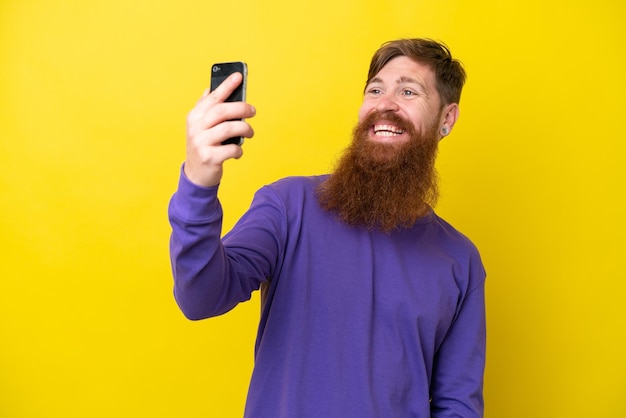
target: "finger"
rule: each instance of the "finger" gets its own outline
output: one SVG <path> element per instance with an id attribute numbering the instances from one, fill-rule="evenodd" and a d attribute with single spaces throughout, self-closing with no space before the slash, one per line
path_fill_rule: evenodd
<path id="1" fill-rule="evenodd" d="M 219 165 L 223 164 L 226 160 L 231 159 L 239 159 L 242 154 L 242 148 L 234 144 L 222 145 L 220 144 L 219 146 L 211 147 L 210 150 L 205 148 L 205 149 L 198 150 L 199 154 L 198 153 L 199 158 L 204 164 L 215 165 Z"/>
<path id="2" fill-rule="evenodd" d="M 206 109 L 218 103 L 224 102 L 237 87 L 241 84 L 243 77 L 241 73 L 237 72 L 230 75 L 212 91 L 201 99 L 199 103 L 200 109 Z"/>
<path id="3" fill-rule="evenodd" d="M 218 85 L 212 93 L 215 98 L 220 101 L 224 101 L 242 82 L 243 78 L 242 74 L 240 72 L 236 72 L 229 75 L 223 82 Z"/>
<path id="4" fill-rule="evenodd" d="M 219 103 L 212 107 L 209 112 L 201 113 L 195 108 L 188 116 L 187 124 L 190 132 L 196 132 L 202 130 L 211 128 L 222 122 L 226 121 L 251 118 L 255 116 L 256 110 L 253 105 L 243 102 L 230 102 L 226 103 Z"/>
<path id="5" fill-rule="evenodd" d="M 239 137 L 252 138 L 254 135 L 254 130 L 246 121 L 229 121 L 220 124 L 211 129 L 198 131 L 194 134 L 190 133 L 190 140 L 194 143 L 196 147 L 215 146 L 220 146 L 224 140 L 234 137 Z"/>

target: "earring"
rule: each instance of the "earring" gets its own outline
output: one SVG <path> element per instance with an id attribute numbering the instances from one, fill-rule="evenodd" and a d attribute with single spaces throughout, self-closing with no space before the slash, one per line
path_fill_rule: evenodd
<path id="1" fill-rule="evenodd" d="M 441 129 L 441 134 L 445 136 L 449 134 L 449 130 L 447 126 L 443 126 Z"/>

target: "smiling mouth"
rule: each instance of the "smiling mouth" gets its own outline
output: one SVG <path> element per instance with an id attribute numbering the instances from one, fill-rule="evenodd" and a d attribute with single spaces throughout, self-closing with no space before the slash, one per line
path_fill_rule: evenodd
<path id="1" fill-rule="evenodd" d="M 404 130 L 392 125 L 374 125 L 373 130 L 373 131 L 375 135 L 388 137 L 397 136 L 402 134 L 405 132 Z"/>

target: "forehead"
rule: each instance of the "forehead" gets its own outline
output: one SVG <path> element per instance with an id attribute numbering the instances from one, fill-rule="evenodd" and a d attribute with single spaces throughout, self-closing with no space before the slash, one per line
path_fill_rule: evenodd
<path id="1" fill-rule="evenodd" d="M 428 66 L 418 62 L 406 56 L 397 56 L 388 61 L 374 77 L 370 82 L 399 82 L 414 81 L 422 85 L 426 88 L 431 89 L 435 89 L 435 72 Z"/>

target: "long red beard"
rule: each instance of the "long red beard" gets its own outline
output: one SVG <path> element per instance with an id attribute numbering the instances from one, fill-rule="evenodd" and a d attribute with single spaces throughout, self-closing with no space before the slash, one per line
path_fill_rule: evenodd
<path id="1" fill-rule="evenodd" d="M 375 111 L 357 125 L 353 134 L 353 142 L 341 158 L 334 172 L 317 189 L 320 205 L 325 209 L 336 213 L 340 220 L 350 225 L 366 227 L 371 230 L 379 229 L 385 232 L 413 226 L 418 219 L 427 214 L 436 203 L 438 196 L 437 175 L 435 163 L 438 146 L 437 127 L 433 125 L 422 135 L 417 134 L 412 124 L 389 112 L 381 113 Z M 400 144 L 375 142 L 368 139 L 369 130 L 376 120 L 389 120 L 407 131 L 410 137 L 410 141 Z"/>

